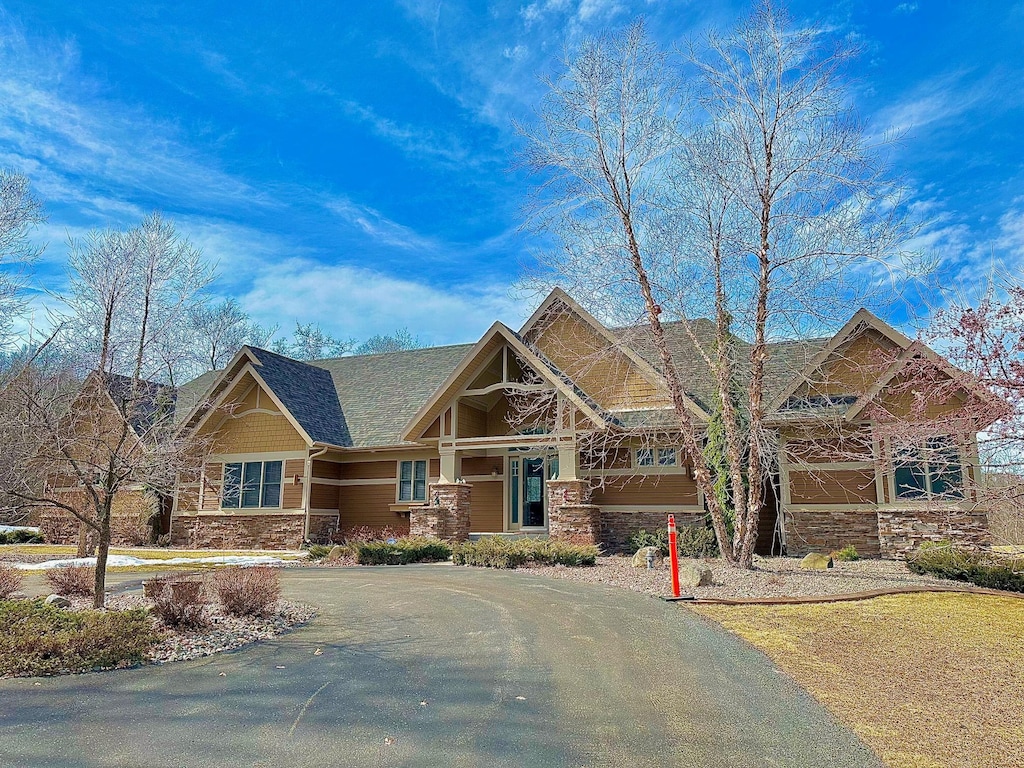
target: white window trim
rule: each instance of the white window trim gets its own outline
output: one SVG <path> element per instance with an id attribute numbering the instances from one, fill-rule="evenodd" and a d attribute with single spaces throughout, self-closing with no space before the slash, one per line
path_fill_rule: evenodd
<path id="1" fill-rule="evenodd" d="M 679 462 L 680 456 L 680 447 L 671 445 L 654 445 L 647 447 L 638 447 L 633 450 L 632 455 L 633 469 L 648 471 L 656 470 L 677 469 L 682 467 Z M 660 458 L 660 452 L 672 450 L 674 455 L 672 463 L 661 463 Z M 642 464 L 640 460 L 640 452 L 650 452 L 650 463 L 646 464 Z"/>
<path id="2" fill-rule="evenodd" d="M 426 502 L 429 494 L 430 474 L 430 459 L 396 459 L 395 492 L 396 504 L 417 504 Z M 410 494 L 412 498 L 408 499 L 401 499 L 401 492 L 402 482 L 401 471 L 403 462 L 408 462 L 412 464 L 412 474 L 410 480 Z M 424 499 L 415 499 L 415 471 L 417 462 L 422 462 L 424 465 Z"/>
<path id="3" fill-rule="evenodd" d="M 244 460 L 245 459 L 233 459 L 221 461 L 221 473 L 220 488 L 218 494 L 218 506 L 220 510 L 236 513 L 265 510 L 283 510 L 286 460 L 275 457 Z M 263 506 L 265 466 L 268 462 L 281 462 L 281 478 L 279 482 L 279 495 L 278 504 L 274 506 Z M 245 465 L 260 463 L 259 499 L 260 503 L 256 506 L 242 506 L 242 498 L 244 479 Z M 242 464 L 242 474 L 239 487 L 239 501 L 238 506 L 228 507 L 224 506 L 224 493 L 226 482 L 226 468 L 228 464 Z"/>

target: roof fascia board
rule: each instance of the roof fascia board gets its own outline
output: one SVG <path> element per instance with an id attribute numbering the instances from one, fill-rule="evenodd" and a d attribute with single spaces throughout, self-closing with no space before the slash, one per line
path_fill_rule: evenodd
<path id="1" fill-rule="evenodd" d="M 574 300 L 561 288 L 555 287 L 538 308 L 522 327 L 519 332 L 521 336 L 533 328 L 556 301 L 561 301 L 574 313 L 601 335 L 612 347 L 621 351 L 637 368 L 645 378 L 665 395 L 670 397 L 669 386 L 664 376 L 630 346 L 617 337 L 592 315 Z M 706 420 L 711 416 L 683 392 L 683 398 L 688 409 L 701 419 Z"/>
<path id="2" fill-rule="evenodd" d="M 644 376 L 649 379 L 651 383 L 668 393 L 668 386 L 666 380 L 656 369 L 629 346 L 625 344 L 592 315 L 568 295 L 563 289 L 555 287 L 537 310 L 519 330 L 520 337 L 533 328 L 556 301 L 561 301 L 574 313 L 601 335 L 613 347 L 619 350 L 640 369 Z"/>

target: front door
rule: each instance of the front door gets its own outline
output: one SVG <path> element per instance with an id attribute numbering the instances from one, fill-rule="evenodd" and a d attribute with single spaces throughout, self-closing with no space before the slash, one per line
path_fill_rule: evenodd
<path id="1" fill-rule="evenodd" d="M 556 470 L 557 458 L 549 458 L 542 456 L 532 457 L 509 457 L 509 530 L 545 528 L 547 523 L 546 516 L 546 480 L 551 472 Z"/>

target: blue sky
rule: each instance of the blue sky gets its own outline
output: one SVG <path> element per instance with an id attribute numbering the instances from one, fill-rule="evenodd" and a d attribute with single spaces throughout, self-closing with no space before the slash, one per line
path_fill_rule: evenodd
<path id="1" fill-rule="evenodd" d="M 644 15 L 653 36 L 667 44 L 712 25 L 727 27 L 749 8 L 745 3 L 602 0 L 538 0 L 534 2 L 253 2 L 242 11 L 237 3 L 0 0 L 0 164 L 27 174 L 46 205 L 50 220 L 40 236 L 49 243 L 38 277 L 59 288 L 66 238 L 96 227 L 129 225 L 156 208 L 172 219 L 220 266 L 219 293 L 237 297 L 254 319 L 288 329 L 297 321 L 316 321 L 339 336 L 362 338 L 404 326 L 429 345 L 472 341 L 496 318 L 517 326 L 531 309 L 508 292 L 535 244 L 519 227 L 530 180 L 513 166 L 517 142 L 510 120 L 528 118 L 542 91 L 536 75 L 551 68 L 566 44 Z M 907 179 L 917 213 L 929 222 L 915 245 L 937 254 L 946 284 L 980 279 L 994 258 L 1018 268 L 1024 255 L 1024 2 L 793 2 L 792 14 L 858 40 L 866 51 L 854 68 L 856 106 L 873 130 L 895 127 L 907 133 L 892 159 Z"/>

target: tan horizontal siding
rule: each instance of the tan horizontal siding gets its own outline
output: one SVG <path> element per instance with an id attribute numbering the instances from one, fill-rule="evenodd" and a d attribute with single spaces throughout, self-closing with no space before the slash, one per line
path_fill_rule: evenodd
<path id="1" fill-rule="evenodd" d="M 305 461 L 301 459 L 290 459 L 285 462 L 282 490 L 282 509 L 297 509 L 303 507 L 303 487 L 301 483 L 293 483 L 295 476 L 299 477 L 301 481 L 304 477 Z"/>
<path id="2" fill-rule="evenodd" d="M 789 468 L 790 486 L 790 500 L 793 505 L 808 504 L 843 504 L 876 503 L 875 479 L 873 470 L 843 470 L 807 472 Z"/>
<path id="3" fill-rule="evenodd" d="M 310 509 L 337 509 L 339 502 L 339 486 L 319 484 L 314 482 L 311 486 L 310 497 Z"/>
<path id="4" fill-rule="evenodd" d="M 467 457 L 462 459 L 462 476 L 469 476 L 490 475 L 492 471 L 496 470 L 499 476 L 503 474 L 504 458 L 500 456 L 486 456 L 482 457 Z"/>
<path id="5" fill-rule="evenodd" d="M 668 505 L 695 506 L 698 502 L 697 488 L 695 482 L 686 476 L 681 474 L 657 476 L 617 478 L 608 478 L 604 487 L 595 488 L 592 495 L 593 503 L 599 505 L 625 506 L 632 505 Z"/>
<path id="6" fill-rule="evenodd" d="M 386 479 L 396 479 L 397 466 L 395 461 L 367 461 L 365 462 L 346 463 L 340 465 L 340 478 L 347 480 Z"/>
<path id="7" fill-rule="evenodd" d="M 487 435 L 487 413 L 472 407 L 464 403 L 459 403 L 457 437 L 461 438 L 472 437 L 481 437 Z"/>
<path id="8" fill-rule="evenodd" d="M 504 530 L 503 490 L 505 484 L 500 480 L 495 481 L 477 481 L 473 483 L 471 494 L 470 528 L 472 532 L 500 532 Z"/>
<path id="9" fill-rule="evenodd" d="M 339 508 L 342 529 L 364 526 L 379 527 L 387 526 L 400 527 L 408 525 L 408 518 L 391 510 L 389 506 L 395 503 L 397 487 L 393 484 L 386 485 L 342 486 L 339 498 Z"/>
<path id="10" fill-rule="evenodd" d="M 331 479 L 341 479 L 341 464 L 334 462 L 319 460 L 314 460 L 312 466 L 312 475 L 314 478 Z"/>

